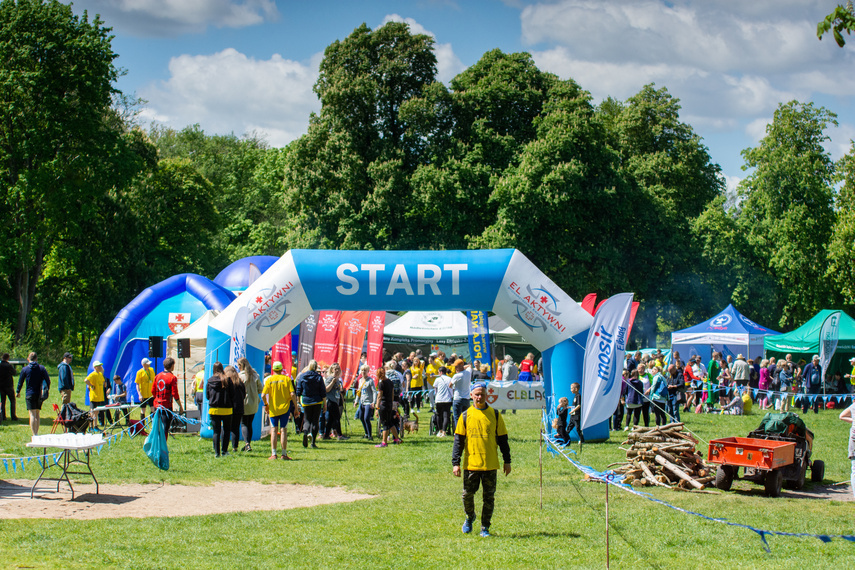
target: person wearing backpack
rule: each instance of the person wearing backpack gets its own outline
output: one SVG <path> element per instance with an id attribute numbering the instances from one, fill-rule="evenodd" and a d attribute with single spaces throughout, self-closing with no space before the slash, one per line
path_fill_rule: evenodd
<path id="1" fill-rule="evenodd" d="M 489 529 L 491 524 L 499 464 L 497 448 L 501 450 L 503 461 L 503 471 L 506 476 L 511 473 L 511 458 L 507 431 L 502 416 L 486 404 L 486 383 L 479 383 L 474 385 L 470 393 L 473 404 L 461 415 L 456 427 L 452 458 L 452 472 L 455 477 L 463 477 L 463 504 L 466 517 L 462 527 L 463 533 L 470 533 L 475 519 L 475 503 L 474 498 L 479 486 L 483 486 L 483 501 L 480 536 L 485 538 L 490 536 Z"/>
<path id="2" fill-rule="evenodd" d="M 664 425 L 668 423 L 666 409 L 668 397 L 668 388 L 667 381 L 658 366 L 654 366 L 652 370 L 654 374 L 653 380 L 645 395 L 649 395 L 652 405 L 654 413 L 656 426 Z"/>
<path id="3" fill-rule="evenodd" d="M 818 413 L 821 398 L 817 396 L 821 391 L 822 373 L 818 355 L 814 355 L 811 362 L 806 365 L 802 372 L 804 390 L 805 396 L 802 397 L 802 407 L 803 413 L 806 413 L 813 403 L 814 412 Z"/>
<path id="4" fill-rule="evenodd" d="M 33 435 L 37 435 L 39 430 L 40 416 L 40 412 L 43 401 L 47 399 L 49 393 L 50 379 L 45 367 L 37 363 L 37 356 L 35 352 L 31 352 L 28 356 L 28 365 L 22 369 L 17 386 L 16 395 L 20 399 L 22 387 L 26 382 L 26 403 L 30 418 L 30 425 Z"/>

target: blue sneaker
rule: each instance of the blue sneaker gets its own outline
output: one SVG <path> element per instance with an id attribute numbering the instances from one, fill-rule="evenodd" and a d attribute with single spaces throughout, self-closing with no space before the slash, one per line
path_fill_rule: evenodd
<path id="1" fill-rule="evenodd" d="M 474 520 L 475 519 L 466 518 L 462 526 L 462 532 L 467 534 L 471 533 Z"/>
<path id="2" fill-rule="evenodd" d="M 482 527 L 480 532 L 480 536 L 483 538 L 489 537 L 491 536 L 487 527 Z"/>

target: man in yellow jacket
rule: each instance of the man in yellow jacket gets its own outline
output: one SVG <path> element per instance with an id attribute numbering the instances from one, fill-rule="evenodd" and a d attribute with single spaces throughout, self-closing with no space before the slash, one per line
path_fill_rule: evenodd
<path id="1" fill-rule="evenodd" d="M 470 395 L 473 403 L 460 417 L 456 426 L 454 444 L 452 455 L 453 475 L 457 477 L 463 476 L 463 502 L 466 518 L 462 527 L 463 533 L 470 533 L 475 519 L 475 510 L 474 497 L 479 487 L 483 485 L 483 502 L 480 537 L 490 537 L 489 529 L 494 508 L 494 497 L 497 484 L 497 473 L 499 466 L 497 448 L 501 449 L 503 460 L 503 471 L 506 476 L 511 473 L 511 458 L 507 431 L 502 416 L 486 404 L 486 384 L 482 382 L 474 385 L 471 390 Z"/>

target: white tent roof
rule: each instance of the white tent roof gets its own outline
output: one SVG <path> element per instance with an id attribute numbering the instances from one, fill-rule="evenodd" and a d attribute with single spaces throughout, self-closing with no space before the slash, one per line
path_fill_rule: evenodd
<path id="1" fill-rule="evenodd" d="M 459 311 L 411 311 L 384 327 L 384 339 L 388 342 L 413 343 L 428 343 L 441 340 L 443 344 L 462 344 L 468 342 L 468 320 L 465 314 Z M 497 341 L 505 343 L 527 343 L 511 326 L 495 316 L 489 318 L 490 333 Z"/>
<path id="2" fill-rule="evenodd" d="M 467 318 L 461 311 L 410 311 L 392 323 L 384 327 L 384 338 L 394 342 L 408 342 L 412 339 L 421 342 L 442 339 L 447 342 L 455 342 L 466 343 L 468 337 Z"/>

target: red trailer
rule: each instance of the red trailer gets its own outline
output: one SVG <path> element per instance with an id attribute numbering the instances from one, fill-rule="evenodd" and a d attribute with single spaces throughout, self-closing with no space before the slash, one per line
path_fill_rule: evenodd
<path id="1" fill-rule="evenodd" d="M 767 496 L 778 497 L 785 481 L 791 489 L 801 489 L 805 482 L 807 469 L 811 468 L 811 481 L 820 482 L 824 476 L 824 463 L 820 460 L 811 461 L 813 435 L 795 414 L 767 414 L 758 430 L 751 432 L 747 438 L 731 437 L 713 440 L 709 442 L 708 458 L 710 462 L 718 464 L 715 482 L 716 487 L 722 490 L 729 490 L 734 479 L 739 478 L 739 467 L 743 468 L 742 479 L 764 484 Z M 769 431 L 770 426 L 774 426 L 774 431 Z"/>

